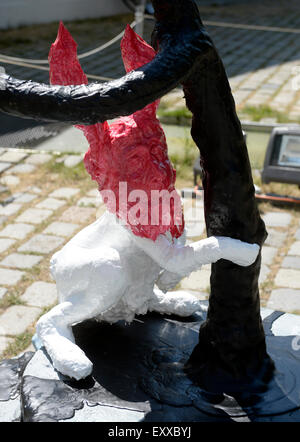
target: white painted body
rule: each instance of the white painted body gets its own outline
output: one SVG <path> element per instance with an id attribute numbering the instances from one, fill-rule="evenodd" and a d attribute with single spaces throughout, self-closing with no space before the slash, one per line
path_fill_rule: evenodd
<path id="1" fill-rule="evenodd" d="M 228 259 L 239 265 L 248 266 L 254 262 L 259 252 L 259 246 L 255 244 L 251 245 L 237 240 L 221 237 L 211 237 L 185 246 L 183 237 L 176 241 L 165 235 L 160 235 L 155 242 L 149 239 L 137 237 L 111 213 L 106 212 L 103 216 L 77 234 L 58 252 L 51 259 L 51 273 L 56 281 L 59 299 L 59 304 L 39 319 L 37 326 L 37 333 L 51 358 L 55 368 L 62 373 L 76 379 L 84 378 L 92 372 L 92 364 L 79 347 L 75 344 L 71 326 L 84 320 L 94 318 L 112 323 L 122 319 L 130 323 L 137 314 L 145 314 L 149 311 L 157 311 L 161 313 L 188 316 L 200 309 L 200 304 L 196 297 L 181 291 L 164 293 L 176 286 L 183 277 L 200 268 L 204 264 L 215 262 L 221 258 Z"/>

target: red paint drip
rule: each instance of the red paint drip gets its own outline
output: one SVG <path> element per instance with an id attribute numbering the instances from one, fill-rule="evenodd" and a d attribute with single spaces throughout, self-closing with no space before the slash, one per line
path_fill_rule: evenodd
<path id="1" fill-rule="evenodd" d="M 156 111 L 160 100 L 158 100 L 131 115 L 126 117 L 121 117 L 110 125 L 106 122 L 88 126 L 76 126 L 84 132 L 90 146 L 84 158 L 84 163 L 88 172 L 97 183 L 100 192 L 104 198 L 108 210 L 112 212 L 127 222 L 135 235 L 155 240 L 158 235 L 169 231 L 173 237 L 180 237 L 184 228 L 180 197 L 175 190 L 176 173 L 172 166 L 168 157 L 166 139 L 159 121 L 156 117 Z M 87 79 L 79 63 L 77 56 L 77 45 L 61 21 L 56 41 L 52 44 L 49 55 L 50 73 L 50 84 L 69 85 L 87 84 Z M 121 42 L 121 52 L 126 72 L 136 69 L 151 61 L 155 56 L 155 51 L 127 25 L 124 36 Z M 125 204 L 119 193 L 120 183 L 126 183 L 127 189 Z M 114 192 L 116 205 L 111 198 L 105 199 L 106 191 Z M 165 199 L 157 198 L 157 192 L 165 192 Z"/>

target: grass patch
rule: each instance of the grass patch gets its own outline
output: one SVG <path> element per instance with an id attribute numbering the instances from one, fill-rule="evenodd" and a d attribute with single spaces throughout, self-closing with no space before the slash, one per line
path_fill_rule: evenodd
<path id="1" fill-rule="evenodd" d="M 17 355 L 26 349 L 31 343 L 32 338 L 34 333 L 33 330 L 29 330 L 19 335 L 15 338 L 14 342 L 10 343 L 0 357 L 5 358 L 10 358 Z"/>
<path id="2" fill-rule="evenodd" d="M 7 308 L 14 305 L 24 305 L 25 303 L 19 298 L 19 294 L 15 292 L 13 292 L 5 295 L 0 301 L 0 308 Z"/>
<path id="3" fill-rule="evenodd" d="M 248 117 L 250 120 L 255 121 L 260 121 L 263 119 L 268 118 L 272 118 L 276 119 L 278 123 L 286 123 L 291 122 L 291 120 L 288 115 L 288 114 L 272 109 L 270 106 L 266 105 L 262 105 L 258 106 L 247 106 L 243 107 L 240 111 L 241 114 L 242 112 L 243 117 Z"/>

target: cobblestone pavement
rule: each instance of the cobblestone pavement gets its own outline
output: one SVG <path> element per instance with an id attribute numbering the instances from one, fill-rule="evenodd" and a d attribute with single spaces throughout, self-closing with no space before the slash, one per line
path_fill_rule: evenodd
<path id="1" fill-rule="evenodd" d="M 56 286 L 49 273 L 49 260 L 53 253 L 60 248 L 77 232 L 103 213 L 104 207 L 100 196 L 92 180 L 89 188 L 84 190 L 80 185 L 72 186 L 61 185 L 61 178 L 58 173 L 41 179 L 39 169 L 50 161 L 64 164 L 71 172 L 82 159 L 82 155 L 64 155 L 58 157 L 54 154 L 14 149 L 0 149 L 0 191 L 4 196 L 0 208 L 0 355 L 28 333 L 33 333 L 35 323 L 42 313 L 57 302 Z M 273 309 L 296 313 L 300 313 L 300 218 L 297 212 L 277 209 L 268 207 L 261 212 L 269 232 L 269 236 L 263 249 L 260 282 L 262 305 Z M 196 240 L 205 236 L 205 229 L 202 200 L 193 208 L 191 199 L 185 197 L 184 202 L 188 241 Z M 200 271 L 196 271 L 182 281 L 178 288 L 190 291 L 201 299 L 208 299 L 210 270 L 209 266 L 204 266 Z"/>
<path id="2" fill-rule="evenodd" d="M 240 111 L 246 106 L 255 106 L 266 105 L 285 114 L 292 120 L 300 120 L 300 2 L 296 0 L 275 0 L 256 1 L 220 6 L 199 6 L 202 18 L 224 62 L 230 81 L 237 107 Z M 117 20 L 103 22 L 102 27 L 96 22 L 84 22 L 77 26 L 70 24 L 70 29 L 78 43 L 80 53 L 84 52 L 104 43 L 122 30 L 126 22 L 131 21 L 132 16 L 123 16 Z M 81 60 L 85 72 L 90 74 L 116 78 L 124 73 L 119 48 L 119 41 L 101 52 Z M 0 51 L 10 55 L 32 58 L 46 59 L 48 54 L 50 41 L 39 42 L 38 48 L 35 40 L 32 45 L 12 43 L 6 50 Z M 5 65 L 8 72 L 20 78 L 29 79 L 48 82 L 48 72 L 10 65 Z M 170 102 L 174 108 L 183 106 L 182 92 L 178 91 L 170 95 Z M 145 38 L 149 41 L 153 24 L 153 20 L 147 20 L 145 26 Z M 26 29 L 22 37 L 26 41 Z M 88 30 L 84 28 L 88 24 Z"/>

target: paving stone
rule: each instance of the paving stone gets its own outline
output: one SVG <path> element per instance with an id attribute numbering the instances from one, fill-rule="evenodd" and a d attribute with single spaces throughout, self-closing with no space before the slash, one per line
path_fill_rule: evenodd
<path id="1" fill-rule="evenodd" d="M 261 266 L 259 278 L 259 284 L 261 284 L 267 281 L 270 270 L 268 266 L 264 264 L 261 265 Z"/>
<path id="2" fill-rule="evenodd" d="M 298 240 L 300 240 L 300 229 L 298 229 L 295 234 L 295 238 Z"/>
<path id="3" fill-rule="evenodd" d="M 4 206 L 0 206 L 0 215 L 9 216 L 10 216 L 17 213 L 22 207 L 22 205 L 20 204 L 15 203 L 11 203 Z"/>
<path id="4" fill-rule="evenodd" d="M 2 299 L 6 293 L 7 291 L 7 289 L 3 287 L 0 287 L 0 299 Z"/>
<path id="5" fill-rule="evenodd" d="M 82 155 L 68 155 L 64 161 L 64 166 L 70 168 L 74 167 L 80 163 L 81 163 L 83 158 Z"/>
<path id="6" fill-rule="evenodd" d="M 52 192 L 49 196 L 54 198 L 58 198 L 69 199 L 74 196 L 78 193 L 80 192 L 80 190 L 75 188 L 62 187 L 62 188 L 56 190 Z"/>
<path id="7" fill-rule="evenodd" d="M 61 207 L 65 204 L 65 201 L 53 198 L 49 197 L 51 198 L 47 198 L 36 205 L 37 208 L 44 209 L 56 210 Z"/>
<path id="8" fill-rule="evenodd" d="M 25 273 L 18 270 L 13 270 L 0 268 L 0 284 L 3 285 L 13 285 L 19 282 Z"/>
<path id="9" fill-rule="evenodd" d="M 1 184 L 2 184 L 13 187 L 13 186 L 17 186 L 20 182 L 20 178 L 16 176 L 12 175 L 6 175 L 2 177 L 1 178 Z"/>
<path id="10" fill-rule="evenodd" d="M 284 243 L 287 237 L 287 232 L 280 232 L 276 230 L 268 228 L 268 236 L 265 242 L 265 246 L 266 245 L 274 247 L 281 247 Z"/>
<path id="11" fill-rule="evenodd" d="M 84 197 L 80 198 L 77 202 L 77 206 L 82 207 L 99 207 L 103 202 L 101 197 L 99 194 L 99 198 L 88 197 Z"/>
<path id="12" fill-rule="evenodd" d="M 37 198 L 37 195 L 32 194 L 28 193 L 22 193 L 15 197 L 14 201 L 18 203 L 28 203 L 32 201 Z M 14 195 L 13 196 L 14 198 Z"/>
<path id="13" fill-rule="evenodd" d="M 18 222 L 25 223 L 38 224 L 44 221 L 52 215 L 52 210 L 40 209 L 34 208 L 30 208 L 23 212 L 16 220 Z"/>
<path id="14" fill-rule="evenodd" d="M 21 305 L 16 305 L 8 308 L 0 317 L 0 328 L 4 334 L 9 335 L 15 336 L 25 332 L 28 327 L 37 320 L 41 313 L 42 309 L 35 307 L 29 307 Z"/>
<path id="15" fill-rule="evenodd" d="M 21 161 L 28 156 L 28 154 L 24 152 L 20 152 L 12 150 L 6 152 L 0 156 L 0 161 L 3 162 L 17 163 Z"/>
<path id="16" fill-rule="evenodd" d="M 1 225 L 5 222 L 7 221 L 7 217 L 5 216 L 0 216 L 0 225 Z"/>
<path id="17" fill-rule="evenodd" d="M 20 297 L 22 301 L 26 302 L 29 305 L 42 308 L 50 306 L 57 302 L 57 295 L 56 284 L 41 281 L 35 282 L 27 288 L 24 294 Z"/>
<path id="18" fill-rule="evenodd" d="M 300 272 L 299 270 L 291 269 L 280 269 L 277 274 L 275 280 L 275 285 L 279 287 L 284 287 L 291 288 L 300 289 Z"/>
<path id="19" fill-rule="evenodd" d="M 28 174 L 33 172 L 36 168 L 37 167 L 31 164 L 16 164 L 18 165 L 14 166 L 10 169 L 10 173 L 15 174 Z"/>
<path id="20" fill-rule="evenodd" d="M 297 241 L 293 243 L 288 252 L 288 255 L 295 255 L 300 256 L 300 241 Z"/>
<path id="21" fill-rule="evenodd" d="M 277 310 L 289 312 L 293 312 L 299 310 L 300 312 L 300 290 L 294 290 L 286 288 L 279 289 L 273 290 L 267 303 L 267 307 Z"/>
<path id="22" fill-rule="evenodd" d="M 296 269 L 300 270 L 300 257 L 290 256 L 286 256 L 283 261 L 281 266 L 284 268 L 287 268 Z"/>
<path id="23" fill-rule="evenodd" d="M 96 211 L 95 208 L 81 207 L 75 206 L 71 206 L 63 213 L 59 219 L 65 222 L 78 223 L 85 224 L 92 216 L 96 217 L 95 216 Z"/>
<path id="24" fill-rule="evenodd" d="M 1 237 L 5 237 L 19 239 L 23 239 L 30 233 L 34 230 L 34 226 L 28 224 L 20 223 L 15 223 L 11 224 L 8 224 L 1 232 L 0 230 L 0 235 Z"/>
<path id="25" fill-rule="evenodd" d="M 4 336 L 0 336 L 0 355 L 5 351 L 9 344 L 13 342 L 13 338 L 11 338 Z M 1 404 L 1 408 L 2 408 L 2 402 Z M 2 414 L 2 410 L 1 409 L 1 414 Z M 0 330 L 1 332 L 1 328 L 0 326 Z"/>
<path id="26" fill-rule="evenodd" d="M 50 235 L 39 234 L 34 236 L 28 241 L 20 247 L 19 246 L 18 251 L 23 252 L 33 252 L 37 253 L 46 254 L 51 252 L 57 248 L 64 242 L 63 238 Z"/>
<path id="27" fill-rule="evenodd" d="M 74 224 L 61 222 L 54 222 L 48 226 L 43 232 L 45 234 L 52 234 L 64 237 L 69 237 L 74 231 L 78 229 L 79 225 L 78 224 Z"/>
<path id="28" fill-rule="evenodd" d="M 0 263 L 0 265 L 4 266 L 5 267 L 11 267 L 20 269 L 24 269 L 31 268 L 40 262 L 43 258 L 42 256 L 30 255 L 23 254 L 13 253 L 4 258 Z"/>
<path id="29" fill-rule="evenodd" d="M 0 253 L 4 252 L 6 250 L 10 247 L 15 243 L 15 240 L 13 239 L 0 239 Z"/>
<path id="30" fill-rule="evenodd" d="M 44 164 L 52 159 L 52 155 L 50 154 L 43 153 L 39 153 L 37 154 L 33 154 L 26 158 L 25 163 L 29 164 L 38 165 Z"/>
<path id="31" fill-rule="evenodd" d="M 207 290 L 210 286 L 210 278 L 211 272 L 205 269 L 204 269 L 199 270 L 192 273 L 181 281 L 180 286 L 183 289 L 200 291 L 203 290 Z"/>
<path id="32" fill-rule="evenodd" d="M 11 165 L 11 163 L 0 162 L 0 173 L 8 169 Z"/>
<path id="33" fill-rule="evenodd" d="M 31 186 L 29 187 L 25 190 L 36 194 L 40 194 L 42 191 L 39 187 L 35 186 Z"/>
<path id="34" fill-rule="evenodd" d="M 86 196 L 92 197 L 96 198 L 100 196 L 102 198 L 100 193 L 98 189 L 96 188 L 93 189 L 87 192 Z"/>
<path id="35" fill-rule="evenodd" d="M 269 212 L 262 216 L 262 217 L 265 222 L 266 225 L 272 227 L 287 227 L 290 223 L 292 219 L 292 217 L 289 213 L 283 212 Z"/>
<path id="36" fill-rule="evenodd" d="M 271 265 L 275 256 L 277 255 L 278 249 L 274 247 L 271 247 L 263 246 L 262 251 L 262 263 L 264 264 Z"/>

